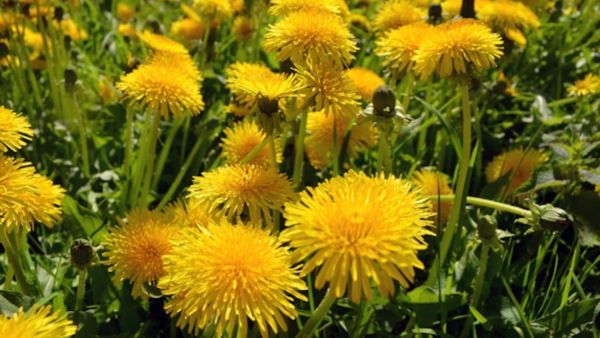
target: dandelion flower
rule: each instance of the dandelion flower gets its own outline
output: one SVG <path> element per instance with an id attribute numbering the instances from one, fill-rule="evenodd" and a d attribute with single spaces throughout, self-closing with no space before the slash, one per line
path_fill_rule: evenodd
<path id="1" fill-rule="evenodd" d="M 413 58 L 425 37 L 436 33 L 435 29 L 430 24 L 419 22 L 417 23 L 409 24 L 393 30 L 388 31 L 385 36 L 377 40 L 377 44 L 376 53 L 380 56 L 384 58 L 384 64 L 396 73 L 400 73 L 405 70 L 411 72 L 413 65 Z"/>
<path id="2" fill-rule="evenodd" d="M 509 183 L 506 189 L 506 193 L 509 194 L 514 192 L 531 178 L 537 166 L 548 158 L 540 151 L 534 149 L 525 151 L 521 148 L 513 150 L 509 151 L 495 157 L 492 161 L 486 168 L 486 177 L 488 182 L 492 182 L 497 180 L 510 172 Z"/>
<path id="3" fill-rule="evenodd" d="M 432 197 L 432 211 L 439 216 L 439 224 L 446 224 L 453 205 L 453 201 L 439 201 L 435 196 L 446 195 L 454 195 L 453 191 L 449 185 L 447 177 L 439 172 L 428 170 L 421 170 L 414 174 L 413 181 L 416 187 L 420 188 L 420 193 L 423 195 Z M 437 217 L 434 215 L 434 223 L 437 223 Z"/>
<path id="4" fill-rule="evenodd" d="M 280 21 L 270 26 L 265 36 L 264 46 L 267 51 L 277 52 L 277 59 L 281 61 L 289 59 L 296 65 L 304 64 L 307 59 L 319 63 L 336 64 L 334 65 L 347 64 L 353 59 L 352 53 L 357 50 L 356 44 L 352 35 L 341 18 L 333 14 L 321 11 L 304 10 L 291 13 Z"/>
<path id="5" fill-rule="evenodd" d="M 4 153 L 8 150 L 15 151 L 20 149 L 25 145 L 27 141 L 30 141 L 33 135 L 33 131 L 27 119 L 23 116 L 14 112 L 7 108 L 0 106 L 0 153 Z"/>
<path id="6" fill-rule="evenodd" d="M 595 191 L 600 197 L 600 184 L 598 185 L 596 185 L 595 187 Z"/>
<path id="7" fill-rule="evenodd" d="M 369 19 L 365 16 L 361 14 L 357 13 L 351 13 L 349 19 L 351 25 L 355 27 L 363 30 L 367 32 L 371 31 L 371 23 Z"/>
<path id="8" fill-rule="evenodd" d="M 348 8 L 344 1 L 328 0 L 272 0 L 269 11 L 272 15 L 279 16 L 284 16 L 304 10 L 322 11 L 337 15 L 341 15 L 343 13 L 348 14 Z"/>
<path id="9" fill-rule="evenodd" d="M 201 16 L 211 20 L 221 21 L 228 20 L 233 14 L 233 10 L 230 1 L 226 0 L 194 0 L 193 7 L 199 12 Z"/>
<path id="10" fill-rule="evenodd" d="M 308 62 L 307 67 L 300 67 L 296 70 L 305 86 L 302 92 L 306 100 L 314 100 L 314 106 L 313 110 L 318 111 L 323 110 L 327 114 L 332 113 L 336 115 L 354 116 L 359 110 L 359 101 L 360 96 L 356 93 L 353 81 L 346 73 L 337 70 L 331 67 L 327 64 Z"/>
<path id="11" fill-rule="evenodd" d="M 38 222 L 50 227 L 61 218 L 61 204 L 65 190 L 55 185 L 47 178 L 36 173 L 31 163 L 16 159 L 0 154 L 0 222 L 6 229 L 21 228 L 32 229 L 34 223 Z"/>
<path id="12" fill-rule="evenodd" d="M 77 327 L 65 315 L 61 315 L 57 312 L 53 312 L 51 306 L 35 306 L 25 313 L 21 307 L 17 312 L 10 316 L 0 315 L 0 337 L 43 338 L 61 338 L 70 337 L 76 333 Z"/>
<path id="13" fill-rule="evenodd" d="M 576 96 L 581 96 L 592 95 L 596 93 L 600 90 L 600 76 L 590 73 L 584 77 L 586 78 L 579 80 L 574 83 L 574 85 L 570 85 L 567 89 L 569 95 Z"/>
<path id="14" fill-rule="evenodd" d="M 336 117 L 332 114 L 326 114 L 322 111 L 317 112 L 313 112 L 308 115 L 307 128 L 307 135 L 305 139 L 305 144 L 306 154 L 309 159 L 312 166 L 318 169 L 322 169 L 327 167 L 331 160 L 334 139 L 333 135 L 334 119 L 336 128 L 336 144 L 339 145 L 343 144 L 346 133 L 349 127 L 351 127 L 346 151 L 349 157 L 354 157 L 358 151 L 364 150 L 373 146 L 377 140 L 377 133 L 375 127 L 370 123 L 363 121 L 350 125 L 352 118 L 343 116 Z"/>
<path id="15" fill-rule="evenodd" d="M 300 292 L 306 290 L 306 285 L 299 277 L 295 268 L 291 267 L 290 255 L 287 249 L 281 246 L 280 242 L 266 231 L 258 228 L 241 225 L 232 225 L 222 221 L 221 225 L 211 224 L 205 229 L 188 229 L 172 242 L 173 250 L 165 258 L 166 275 L 160 280 L 159 285 L 164 294 L 172 296 L 165 306 L 166 311 L 173 317 L 177 316 L 177 326 L 185 328 L 193 335 L 198 335 L 202 329 L 212 324 L 216 327 L 216 337 L 222 337 L 227 329 L 230 336 L 236 328 L 239 336 L 245 338 L 248 332 L 248 320 L 255 322 L 262 336 L 267 338 L 269 330 L 275 333 L 287 330 L 286 318 L 294 319 L 297 315 L 293 302 L 294 298 L 306 300 Z"/>
<path id="16" fill-rule="evenodd" d="M 176 116 L 183 116 L 186 112 L 196 116 L 204 107 L 204 103 L 200 91 L 199 79 L 195 75 L 186 58 L 180 57 L 154 57 L 151 62 L 143 64 L 133 71 L 123 76 L 117 84 L 117 88 L 122 91 L 125 98 L 130 100 L 131 104 L 138 105 L 143 109 L 148 108 L 161 113 L 164 117 L 168 117 L 169 112 Z"/>
<path id="17" fill-rule="evenodd" d="M 384 84 L 384 80 L 371 70 L 365 68 L 359 67 L 355 67 L 347 70 L 346 73 L 353 83 L 355 89 L 358 94 L 360 94 L 365 101 L 370 102 L 375 91 L 377 87 Z"/>
<path id="18" fill-rule="evenodd" d="M 489 68 L 495 65 L 495 59 L 501 56 L 502 38 L 497 34 L 493 33 L 489 27 L 479 21 L 471 19 L 458 19 L 435 27 L 435 32 L 426 37 L 419 47 L 413 59 L 415 63 L 414 69 L 422 78 L 426 78 L 435 71 L 442 77 L 447 77 L 464 74 Z"/>
<path id="19" fill-rule="evenodd" d="M 198 40 L 203 38 L 204 34 L 204 27 L 201 21 L 196 20 L 188 18 L 183 18 L 185 19 L 178 20 L 172 23 L 171 28 L 171 33 L 176 36 L 183 39 L 188 40 Z"/>
<path id="20" fill-rule="evenodd" d="M 383 32 L 392 29 L 398 28 L 412 23 L 425 21 L 427 15 L 424 9 L 417 7 L 408 1 L 400 0 L 401 1 L 392 0 L 394 1 L 389 1 L 382 5 L 375 17 L 374 24 L 377 30 Z"/>
<path id="21" fill-rule="evenodd" d="M 227 86 L 241 104 L 248 106 L 256 106 L 259 96 L 264 97 L 271 101 L 276 101 L 280 99 L 298 95 L 298 91 L 303 88 L 296 75 L 287 75 L 275 73 L 264 65 L 241 62 L 237 62 L 226 69 L 227 79 Z"/>
<path id="22" fill-rule="evenodd" d="M 156 52 L 160 52 L 176 54 L 188 54 L 188 50 L 181 44 L 165 36 L 152 33 L 148 31 L 144 31 L 143 33 L 139 34 L 139 38 L 152 50 Z"/>
<path id="23" fill-rule="evenodd" d="M 132 294 L 135 297 L 147 297 L 143 291 L 145 285 L 153 285 L 157 283 L 159 278 L 164 275 L 163 256 L 171 250 L 171 245 L 169 241 L 177 232 L 178 227 L 171 223 L 172 219 L 162 212 L 143 209 L 136 209 L 126 214 L 126 221 L 120 220 L 120 226 L 112 229 L 106 240 L 107 251 L 104 255 L 107 259 L 107 263 L 111 272 L 115 272 L 114 281 L 121 282 L 126 279 L 133 283 Z"/>
<path id="24" fill-rule="evenodd" d="M 266 221 L 268 227 L 272 225 L 270 210 L 281 211 L 285 203 L 294 199 L 295 195 L 291 181 L 285 176 L 272 167 L 259 166 L 246 164 L 247 165 L 228 165 L 194 178 L 193 183 L 189 190 L 189 199 L 192 204 L 197 203 L 207 206 L 210 213 L 225 216 L 232 221 L 237 221 L 246 218 L 253 224 L 261 224 Z"/>
<path id="25" fill-rule="evenodd" d="M 477 6 L 477 12 L 478 18 L 486 23 L 494 29 L 500 32 L 505 32 L 510 29 L 517 29 L 521 30 L 529 28 L 537 28 L 541 25 L 536 14 L 524 4 L 520 2 L 508 0 L 498 0 L 496 1 L 485 1 Z"/>
<path id="26" fill-rule="evenodd" d="M 342 297 L 347 294 L 352 302 L 372 298 L 371 281 L 376 285 L 384 298 L 394 294 L 394 279 L 406 288 L 415 278 L 414 268 L 424 269 L 424 265 L 417 256 L 417 252 L 427 247 L 424 236 L 432 233 L 428 228 L 431 224 L 427 203 L 411 187 L 410 182 L 394 177 L 385 178 L 383 174 L 373 178 L 361 172 L 350 171 L 342 177 L 335 177 L 303 192 L 298 202 L 285 204 L 286 229 L 279 236 L 285 241 L 289 241 L 297 260 L 307 260 L 301 272 L 303 276 L 319 267 L 315 282 L 316 288 L 322 288 L 326 282 L 335 297 Z"/>
<path id="27" fill-rule="evenodd" d="M 123 2 L 119 2 L 116 9 L 117 11 L 117 17 L 122 21 L 126 22 L 132 19 L 135 14 L 135 10 L 129 5 Z"/>
<path id="28" fill-rule="evenodd" d="M 239 163 L 256 147 L 263 142 L 267 135 L 264 131 L 262 131 L 256 123 L 250 120 L 246 120 L 237 123 L 232 127 L 224 130 L 225 136 L 221 144 L 223 151 L 223 156 L 229 164 Z M 271 150 L 270 145 L 266 145 L 249 163 L 251 164 L 266 165 L 271 165 Z M 275 150 L 277 163 L 281 163 L 282 159 L 281 149 L 278 142 L 275 142 Z"/>
<path id="29" fill-rule="evenodd" d="M 122 23 L 117 26 L 117 33 L 121 35 L 129 38 L 132 39 L 136 38 L 138 34 L 135 28 L 129 23 Z"/>
<path id="30" fill-rule="evenodd" d="M 247 105 L 243 105 L 233 102 L 229 104 L 228 104 L 225 111 L 239 117 L 243 117 L 251 115 L 253 107 Z"/>

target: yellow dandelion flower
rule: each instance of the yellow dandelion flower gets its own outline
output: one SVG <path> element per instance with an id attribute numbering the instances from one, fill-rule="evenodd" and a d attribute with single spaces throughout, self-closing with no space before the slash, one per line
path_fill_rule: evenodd
<path id="1" fill-rule="evenodd" d="M 516 97 L 518 94 L 516 87 L 512 82 L 512 81 L 505 76 L 504 71 L 503 73 L 502 71 L 498 73 L 496 85 L 495 89 L 507 96 Z"/>
<path id="2" fill-rule="evenodd" d="M 108 270 L 115 273 L 113 279 L 117 283 L 128 279 L 132 284 L 132 296 L 137 297 L 148 297 L 143 291 L 145 285 L 155 285 L 160 277 L 164 275 L 163 256 L 171 250 L 171 245 L 169 241 L 177 232 L 179 227 L 172 223 L 172 218 L 161 212 L 142 209 L 136 209 L 126 214 L 125 220 L 119 220 L 120 226 L 112 228 L 105 240 L 107 251 L 103 254 L 107 259 L 106 264 L 110 265 Z"/>
<path id="3" fill-rule="evenodd" d="M 426 78 L 435 71 L 442 77 L 448 77 L 486 69 L 495 66 L 495 59 L 501 56 L 502 38 L 497 34 L 493 33 L 489 27 L 479 21 L 471 19 L 458 19 L 435 27 L 435 32 L 424 38 L 413 59 L 415 63 L 414 69 L 422 78 Z"/>
<path id="4" fill-rule="evenodd" d="M 123 2 L 119 2 L 116 9 L 117 11 L 117 17 L 122 21 L 126 22 L 133 18 L 135 14 L 135 12 L 134 8 L 127 4 Z"/>
<path id="5" fill-rule="evenodd" d="M 221 224 L 211 224 L 205 229 L 190 229 L 183 231 L 182 235 L 172 241 L 172 252 L 164 257 L 166 274 L 158 283 L 164 294 L 172 296 L 165 306 L 166 311 L 172 316 L 177 318 L 177 326 L 187 329 L 192 335 L 199 335 L 200 330 L 212 325 L 216 326 L 216 337 L 224 336 L 226 329 L 230 337 L 236 329 L 239 337 L 248 337 L 248 319 L 257 324 L 262 337 L 267 337 L 269 331 L 276 333 L 287 330 L 286 317 L 293 319 L 298 315 L 293 303 L 294 299 L 307 300 L 300 292 L 306 290 L 306 285 L 299 277 L 296 269 L 291 266 L 290 255 L 277 238 L 258 228 L 221 222 Z"/>
<path id="6" fill-rule="evenodd" d="M 247 165 L 227 165 L 210 172 L 206 172 L 198 177 L 194 177 L 192 185 L 189 189 L 189 199 L 192 204 L 199 203 L 207 206 L 210 213 L 219 216 L 225 216 L 232 221 L 238 221 L 244 218 L 255 224 L 261 224 L 266 222 L 267 226 L 272 226 L 272 220 L 270 214 L 271 210 L 281 211 L 285 203 L 294 199 L 295 195 L 291 181 L 285 176 L 272 167 L 259 166 L 246 164 Z"/>
<path id="7" fill-rule="evenodd" d="M 116 96 L 115 89 L 113 86 L 112 81 L 109 80 L 105 78 L 101 78 L 98 83 L 98 94 L 104 104 L 109 104 L 113 102 Z"/>
<path id="8" fill-rule="evenodd" d="M 326 114 L 322 111 L 317 112 L 313 112 L 308 115 L 307 128 L 307 135 L 305 139 L 305 148 L 306 154 L 312 166 L 318 169 L 325 169 L 331 160 L 334 139 L 333 130 L 335 119 L 336 135 L 336 145 L 343 144 L 346 131 L 351 127 L 348 144 L 346 150 L 349 157 L 354 157 L 358 151 L 367 149 L 375 144 L 377 140 L 377 132 L 375 127 L 370 123 L 361 121 L 350 126 L 352 118 L 343 116 L 334 118 L 334 114 Z"/>
<path id="9" fill-rule="evenodd" d="M 65 19 L 61 21 L 60 22 L 60 28 L 65 35 L 70 37 L 73 41 L 77 41 L 86 39 L 88 36 L 87 32 L 85 30 L 81 29 L 77 26 L 73 20 L 69 19 Z"/>
<path id="10" fill-rule="evenodd" d="M 270 3 L 269 13 L 278 16 L 285 16 L 303 10 L 308 10 L 328 12 L 332 14 L 341 15 L 342 13 L 341 2 L 334 0 L 272 0 Z M 347 11 L 347 4 L 346 6 L 346 13 Z"/>
<path id="11" fill-rule="evenodd" d="M 504 153 L 497 156 L 490 162 L 486 168 L 486 177 L 488 182 L 492 182 L 497 180 L 510 172 L 509 181 L 506 191 L 507 195 L 513 193 L 531 178 L 537 166 L 548 158 L 540 151 L 533 149 L 525 151 L 521 147 Z"/>
<path id="12" fill-rule="evenodd" d="M 0 153 L 3 153 L 9 150 L 14 151 L 21 149 L 25 145 L 27 141 L 30 141 L 34 133 L 26 117 L 16 113 L 11 110 L 0 105 Z"/>
<path id="13" fill-rule="evenodd" d="M 237 62 L 226 69 L 227 81 L 227 87 L 235 96 L 238 102 L 244 105 L 254 107 L 260 95 L 270 100 L 277 100 L 298 95 L 298 91 L 303 88 L 295 74 L 287 75 L 275 73 L 264 65 L 241 62 Z"/>
<path id="14" fill-rule="evenodd" d="M 150 62 L 143 64 L 133 71 L 123 76 L 117 84 L 117 88 L 122 91 L 125 98 L 129 100 L 131 104 L 138 105 L 143 109 L 148 108 L 161 113 L 166 118 L 170 112 L 176 116 L 183 116 L 186 112 L 196 116 L 205 107 L 200 91 L 200 82 L 194 75 L 187 58 L 181 57 L 154 57 Z"/>
<path id="15" fill-rule="evenodd" d="M 238 41 L 247 41 L 251 39 L 253 34 L 255 30 L 254 23 L 250 18 L 243 16 L 239 16 L 235 18 L 233 23 L 232 32 Z"/>
<path id="16" fill-rule="evenodd" d="M 193 8 L 189 6 L 184 3 L 181 4 L 181 9 L 186 17 L 190 19 L 192 19 L 196 21 L 202 21 L 202 19 L 201 18 Z"/>
<path id="17" fill-rule="evenodd" d="M 61 315 L 57 312 L 53 312 L 51 306 L 35 306 L 25 313 L 21 307 L 17 312 L 10 316 L 0 315 L 0 337 L 13 338 L 61 338 L 70 337 L 76 333 L 77 327 L 73 322 L 66 318 L 66 315 Z"/>
<path id="18" fill-rule="evenodd" d="M 424 22 L 427 15 L 426 11 L 424 9 L 417 7 L 409 1 L 399 0 L 393 0 L 387 2 L 381 6 L 376 15 L 374 20 L 374 24 L 377 30 L 383 32 L 417 22 Z"/>
<path id="19" fill-rule="evenodd" d="M 384 58 L 384 64 L 397 74 L 405 71 L 411 71 L 413 67 L 413 59 L 424 38 L 432 34 L 436 34 L 435 29 L 430 24 L 418 22 L 406 25 L 399 28 L 388 31 L 385 36 L 377 40 L 377 44 L 376 53 L 380 56 Z"/>
<path id="20" fill-rule="evenodd" d="M 507 38 L 514 42 L 518 46 L 522 48 L 526 45 L 527 41 L 525 36 L 520 30 L 516 29 L 510 29 L 504 32 L 504 33 L 506 37 Z"/>
<path id="21" fill-rule="evenodd" d="M 218 221 L 219 218 L 209 212 L 206 206 L 199 204 L 190 204 L 182 199 L 175 202 L 167 206 L 164 211 L 167 218 L 173 224 L 179 228 L 205 227 L 212 222 Z"/>
<path id="22" fill-rule="evenodd" d="M 581 96 L 592 95 L 596 93 L 600 90 L 600 76 L 590 73 L 585 76 L 584 79 L 579 80 L 574 83 L 574 85 L 570 85 L 567 89 L 569 95 L 576 96 Z"/>
<path id="23" fill-rule="evenodd" d="M 233 164 L 239 163 L 257 146 L 263 142 L 267 135 L 256 123 L 250 120 L 244 120 L 231 127 L 224 130 L 225 137 L 222 141 L 221 146 L 223 150 L 222 154 L 228 163 Z M 271 165 L 271 150 L 270 145 L 266 145 L 249 163 L 259 165 Z M 281 163 L 282 159 L 282 151 L 279 142 L 275 142 L 275 150 L 277 163 Z"/>
<path id="24" fill-rule="evenodd" d="M 358 67 L 347 69 L 346 73 L 351 80 L 357 93 L 360 94 L 365 101 L 370 102 L 375 91 L 379 86 L 384 84 L 384 80 L 374 72 L 366 68 Z"/>
<path id="25" fill-rule="evenodd" d="M 431 224 L 427 202 L 411 189 L 409 181 L 393 177 L 386 178 L 383 174 L 375 177 L 369 177 L 361 172 L 350 171 L 342 177 L 335 177 L 301 193 L 300 200 L 295 203 L 287 203 L 285 207 L 286 228 L 279 236 L 285 241 L 289 241 L 297 260 L 307 260 L 300 274 L 306 274 L 319 267 L 314 285 L 321 289 L 327 281 L 334 297 L 342 297 L 347 294 L 352 302 L 372 298 L 371 281 L 376 285 L 384 298 L 394 294 L 394 279 L 406 288 L 415 278 L 414 268 L 424 269 L 424 265 L 417 256 L 417 252 L 427 247 L 424 236 L 433 233 L 427 229 Z"/>
<path id="26" fill-rule="evenodd" d="M 596 185 L 595 187 L 595 191 L 600 197 L 600 184 L 598 185 Z"/>
<path id="27" fill-rule="evenodd" d="M 181 44 L 165 36 L 152 33 L 148 31 L 144 31 L 143 33 L 139 34 L 139 38 L 151 49 L 156 52 L 160 52 L 176 54 L 184 54 L 188 55 L 188 50 Z"/>
<path id="28" fill-rule="evenodd" d="M 352 35 L 341 18 L 333 14 L 321 11 L 305 10 L 291 13 L 280 21 L 270 26 L 265 36 L 264 46 L 267 51 L 275 52 L 279 61 L 289 59 L 296 65 L 305 64 L 307 59 L 320 63 L 348 64 L 353 58 L 352 53 L 357 50 L 356 44 Z"/>
<path id="29" fill-rule="evenodd" d="M 438 201 L 434 196 L 447 195 L 454 195 L 453 191 L 448 182 L 448 178 L 444 174 L 434 171 L 424 169 L 415 173 L 413 179 L 414 185 L 420 189 L 420 193 L 425 196 L 433 196 L 431 207 L 432 212 L 433 212 L 439 216 L 433 216 L 434 223 L 437 223 L 438 217 L 440 225 L 446 224 L 453 205 L 453 201 Z"/>
<path id="30" fill-rule="evenodd" d="M 32 229 L 34 223 L 38 222 L 50 227 L 61 218 L 61 203 L 65 190 L 55 185 L 47 178 L 36 173 L 33 165 L 20 159 L 16 159 L 0 154 L 0 222 L 6 229 L 21 228 Z"/>
<path id="31" fill-rule="evenodd" d="M 442 9 L 445 17 L 449 18 L 453 18 L 454 17 L 459 16 L 461 7 L 462 5 L 462 0 L 446 0 L 448 1 L 443 1 L 441 4 Z M 479 5 L 479 3 L 475 3 L 476 9 L 477 9 Z"/>
<path id="32" fill-rule="evenodd" d="M 307 66 L 298 67 L 297 71 L 305 87 L 301 92 L 305 97 L 306 100 L 314 100 L 314 105 L 313 110 L 318 111 L 323 110 L 327 114 L 332 113 L 339 116 L 354 116 L 360 108 L 359 101 L 360 97 L 355 91 L 354 84 L 349 75 L 332 67 L 328 64 L 319 63 L 315 63 L 308 61 Z"/>
<path id="33" fill-rule="evenodd" d="M 172 23 L 171 28 L 171 33 L 176 36 L 183 39 L 188 40 L 198 40 L 204 38 L 204 26 L 201 21 L 196 20 L 188 18 L 183 18 L 185 19 L 178 20 Z"/>
<path id="34" fill-rule="evenodd" d="M 23 29 L 18 28 L 14 25 L 12 28 L 14 36 L 18 36 L 22 35 L 24 43 L 27 47 L 31 48 L 32 52 L 30 59 L 36 59 L 40 55 L 44 48 L 44 39 L 41 33 L 36 32 L 26 27 Z"/>
<path id="35" fill-rule="evenodd" d="M 127 37 L 131 39 L 137 38 L 138 34 L 134 26 L 128 23 L 122 23 L 117 26 L 117 33 L 121 35 Z"/>
<path id="36" fill-rule="evenodd" d="M 478 18 L 486 23 L 494 29 L 500 32 L 505 32 L 511 29 L 516 29 L 521 30 L 529 28 L 537 28 L 541 25 L 536 14 L 524 4 L 520 2 L 508 0 L 497 0 L 495 1 L 483 1 L 480 5 L 476 5 L 476 9 Z"/>
<path id="37" fill-rule="evenodd" d="M 214 20 L 219 21 L 223 21 L 229 19 L 233 14 L 233 10 L 230 1 L 224 0 L 194 0 L 193 6 L 200 14 L 203 17 L 210 19 L 210 21 Z"/>
<path id="38" fill-rule="evenodd" d="M 234 14 L 242 12 L 244 10 L 245 6 L 244 0 L 229 0 L 232 11 Z"/>

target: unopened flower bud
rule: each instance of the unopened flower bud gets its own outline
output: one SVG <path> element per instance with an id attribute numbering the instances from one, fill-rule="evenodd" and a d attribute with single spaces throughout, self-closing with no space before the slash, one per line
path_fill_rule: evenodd
<path id="1" fill-rule="evenodd" d="M 434 3 L 429 6 L 428 11 L 429 20 L 434 23 L 439 22 L 442 18 L 442 8 L 441 4 L 437 3 Z"/>
<path id="2" fill-rule="evenodd" d="M 93 260 L 94 256 L 94 250 L 91 243 L 87 240 L 83 239 L 76 239 L 73 243 L 70 248 L 70 255 L 72 264 L 77 268 L 81 270 L 85 269 L 90 266 Z"/>
<path id="3" fill-rule="evenodd" d="M 490 215 L 485 215 L 478 219 L 477 226 L 479 237 L 483 240 L 490 240 L 496 237 L 496 233 L 497 227 L 496 219 Z"/>
<path id="4" fill-rule="evenodd" d="M 556 231 L 562 230 L 569 226 L 572 223 L 568 214 L 565 210 L 558 208 L 554 207 L 545 211 L 541 214 L 540 221 L 540 226 L 545 229 Z"/>
<path id="5" fill-rule="evenodd" d="M 380 85 L 375 91 L 373 95 L 373 106 L 375 114 L 380 116 L 389 117 L 393 117 L 395 114 L 396 98 L 393 90 L 389 86 L 385 85 Z"/>

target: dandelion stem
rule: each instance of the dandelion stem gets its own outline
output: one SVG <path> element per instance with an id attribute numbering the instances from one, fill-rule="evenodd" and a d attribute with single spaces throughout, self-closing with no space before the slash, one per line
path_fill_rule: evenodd
<path id="1" fill-rule="evenodd" d="M 511 213 L 523 217 L 528 217 L 532 213 L 528 210 L 521 208 L 508 204 L 477 197 L 467 196 L 466 199 L 466 203 L 468 204 L 480 206 L 494 209 Z M 456 195 L 432 195 L 426 197 L 432 200 L 447 201 L 451 201 L 455 199 Z"/>
<path id="2" fill-rule="evenodd" d="M 306 132 L 307 121 L 308 117 L 308 113 L 307 109 L 303 109 L 300 118 L 300 125 L 298 134 L 296 139 L 295 152 L 294 166 L 293 175 L 293 183 L 295 187 L 299 187 L 299 185 L 302 179 L 303 166 L 304 156 L 304 140 Z"/>
<path id="3" fill-rule="evenodd" d="M 145 168 L 145 176 L 142 189 L 142 192 L 138 201 L 138 205 L 145 207 L 147 206 L 147 199 L 149 192 L 152 178 L 154 170 L 154 162 L 156 155 L 156 147 L 158 136 L 159 129 L 160 125 L 160 113 L 157 111 L 155 111 L 152 117 L 152 124 L 150 132 L 149 146 L 148 155 Z"/>
<path id="4" fill-rule="evenodd" d="M 14 273 L 15 278 L 23 294 L 30 296 L 32 295 L 31 287 L 28 283 L 22 268 L 18 253 L 15 251 L 15 247 L 12 245 L 7 233 L 5 229 L 0 229 L 0 242 L 3 246 L 8 259 L 8 261 Z"/>
<path id="5" fill-rule="evenodd" d="M 302 329 L 296 336 L 296 338 L 305 338 L 312 337 L 312 333 L 323 319 L 331 307 L 335 302 L 336 298 L 333 294 L 332 288 L 328 290 L 321 302 L 308 320 L 302 328 Z"/>
<path id="6" fill-rule="evenodd" d="M 415 80 L 413 74 L 412 76 L 412 72 L 408 72 L 407 77 L 407 86 L 405 95 L 402 102 L 402 105 L 406 113 L 407 111 L 408 113 L 408 108 L 413 91 L 414 87 L 414 84 Z"/>
<path id="7" fill-rule="evenodd" d="M 241 160 L 240 164 L 247 164 L 255 158 L 266 145 L 268 143 L 270 143 L 270 138 L 271 137 L 267 136 L 262 140 L 263 141 L 256 146 Z"/>
<path id="8" fill-rule="evenodd" d="M 456 228 L 457 228 L 460 214 L 464 206 L 463 201 L 463 194 L 466 194 L 468 190 L 467 178 L 469 166 L 471 147 L 471 114 L 468 85 L 463 83 L 461 86 L 463 125 L 462 150 L 459 167 L 459 172 L 455 197 L 452 210 L 449 217 L 449 222 L 441 242 L 440 255 L 440 260 L 443 265 L 448 254 Z"/>
<path id="9" fill-rule="evenodd" d="M 470 307 L 477 308 L 483 287 L 485 279 L 489 257 L 489 253 L 490 245 L 488 241 L 484 240 L 482 243 L 479 261 L 479 270 L 476 278 L 472 296 L 471 298 Z M 473 316 L 469 315 L 462 330 L 460 337 L 462 338 L 466 338 L 470 329 L 472 328 L 473 320 Z"/>
<path id="10" fill-rule="evenodd" d="M 76 292 L 75 316 L 75 322 L 79 321 L 80 313 L 83 309 L 85 291 L 85 287 L 87 276 L 87 268 L 86 268 L 79 270 L 79 277 L 78 284 Z"/>
<path id="11" fill-rule="evenodd" d="M 380 135 L 378 145 L 378 160 L 379 168 L 383 170 L 386 176 L 392 174 L 392 165 L 390 147 L 388 139 L 389 139 L 389 129 L 387 126 L 379 127 Z"/>

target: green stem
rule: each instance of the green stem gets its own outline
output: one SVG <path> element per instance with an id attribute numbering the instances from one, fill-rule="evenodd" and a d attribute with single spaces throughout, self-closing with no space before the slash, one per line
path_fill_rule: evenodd
<path id="1" fill-rule="evenodd" d="M 145 207 L 147 206 L 147 198 L 150 191 L 150 187 L 154 170 L 154 160 L 156 156 L 156 147 L 160 125 L 160 113 L 157 111 L 155 111 L 152 117 L 153 118 L 150 137 L 149 142 L 149 149 L 148 156 L 146 164 L 145 177 L 143 182 L 142 191 L 140 197 L 138 201 L 138 205 Z"/>
<path id="2" fill-rule="evenodd" d="M 181 182 L 187 173 L 196 155 L 200 149 L 203 143 L 203 138 L 198 138 L 192 149 L 190 153 L 186 159 L 181 169 L 176 177 L 173 181 L 169 189 L 163 197 L 160 202 L 158 206 L 159 209 L 165 206 L 169 202 L 179 186 Z"/>
<path id="3" fill-rule="evenodd" d="M 523 217 L 527 217 L 531 215 L 530 211 L 525 209 L 508 204 L 477 197 L 467 196 L 466 201 L 467 204 L 490 208 L 511 213 Z M 452 201 L 456 199 L 456 195 L 430 195 L 426 197 L 431 200 L 448 201 Z"/>
<path id="4" fill-rule="evenodd" d="M 275 138 L 273 134 L 272 134 L 268 136 L 269 140 L 269 143 L 271 160 L 273 167 L 277 169 L 278 167 L 276 150 L 275 143 Z"/>
<path id="5" fill-rule="evenodd" d="M 548 107 L 554 108 L 559 107 L 563 105 L 569 104 L 577 101 L 579 97 L 575 96 L 571 96 L 573 97 L 569 97 L 553 101 L 549 103 L 548 102 Z"/>
<path id="6" fill-rule="evenodd" d="M 443 267 L 451 246 L 454 234 L 457 228 L 461 211 L 464 207 L 463 202 L 463 196 L 467 193 L 468 189 L 467 178 L 468 174 L 471 149 L 471 111 L 470 106 L 468 86 L 464 83 L 460 85 L 462 99 L 463 121 L 463 127 L 462 148 L 459 167 L 458 181 L 456 187 L 456 193 L 452 209 L 449 218 L 448 225 L 442 239 L 440 250 L 440 260 Z"/>
<path id="7" fill-rule="evenodd" d="M 14 272 L 15 278 L 23 294 L 30 296 L 32 295 L 31 287 L 28 283 L 24 273 L 21 266 L 20 257 L 12 244 L 5 229 L 0 229 L 0 241 L 4 247 L 4 249 L 8 259 L 8 261 Z"/>
<path id="8" fill-rule="evenodd" d="M 76 292 L 75 316 L 75 321 L 77 322 L 79 318 L 80 314 L 80 313 L 83 309 L 84 302 L 85 288 L 86 281 L 87 277 L 87 269 L 83 269 L 79 271 L 79 277 L 78 284 Z"/>
<path id="9" fill-rule="evenodd" d="M 268 143 L 270 143 L 270 136 L 266 136 L 263 140 L 248 153 L 240 162 L 240 164 L 247 164 L 254 159 L 267 144 Z"/>
<path id="10" fill-rule="evenodd" d="M 384 127 L 379 128 L 380 133 L 378 145 L 378 159 L 379 169 L 384 171 L 386 176 L 392 174 L 393 169 L 392 166 L 390 147 L 388 140 L 389 136 L 389 130 L 386 126 L 382 126 Z"/>
<path id="11" fill-rule="evenodd" d="M 295 152 L 294 164 L 293 177 L 293 183 L 295 187 L 299 187 L 300 183 L 302 179 L 303 166 L 304 156 L 304 139 L 306 134 L 306 130 L 308 117 L 308 111 L 305 107 L 301 113 L 300 120 L 300 126 L 298 134 L 296 139 Z"/>
<path id="12" fill-rule="evenodd" d="M 476 279 L 472 297 L 471 304 L 475 309 L 478 305 L 479 301 L 482 291 L 485 280 L 485 276 L 487 268 L 489 257 L 489 252 L 490 246 L 488 242 L 484 240 L 482 244 L 480 255 L 479 266 L 479 271 Z"/>
<path id="13" fill-rule="evenodd" d="M 152 183 L 152 189 L 156 190 L 160 181 L 160 178 L 164 169 L 165 164 L 169 154 L 175 137 L 183 121 L 182 119 L 176 119 L 172 125 L 166 140 L 161 150 L 157 163 L 156 169 L 153 176 Z"/>
<path id="14" fill-rule="evenodd" d="M 300 332 L 296 336 L 296 338 L 305 338 L 312 337 L 313 332 L 319 324 L 323 319 L 333 304 L 335 303 L 336 299 L 333 295 L 333 290 L 329 289 L 319 305 L 305 324 Z"/>
<path id="15" fill-rule="evenodd" d="M 403 99 L 402 104 L 403 107 L 405 112 L 408 112 L 409 102 L 410 104 L 410 99 L 412 95 L 415 81 L 414 77 L 412 74 L 412 72 L 408 72 L 407 75 L 407 86 L 405 95 Z"/>

